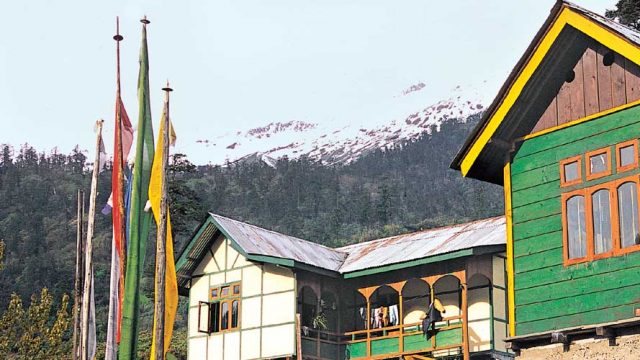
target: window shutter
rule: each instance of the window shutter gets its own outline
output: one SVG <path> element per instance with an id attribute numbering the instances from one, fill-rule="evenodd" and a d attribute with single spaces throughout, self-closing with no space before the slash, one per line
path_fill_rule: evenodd
<path id="1" fill-rule="evenodd" d="M 210 318 L 209 313 L 210 309 L 210 305 L 208 302 L 204 302 L 200 301 L 198 308 L 198 332 L 203 333 L 210 333 Z"/>

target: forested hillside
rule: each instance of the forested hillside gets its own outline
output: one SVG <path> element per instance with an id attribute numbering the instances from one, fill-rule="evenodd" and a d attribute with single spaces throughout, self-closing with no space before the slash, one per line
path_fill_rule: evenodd
<path id="1" fill-rule="evenodd" d="M 170 181 L 172 219 L 177 243 L 175 249 L 179 251 L 197 224 L 211 211 L 306 239 L 334 246 L 426 228 L 502 214 L 502 188 L 462 178 L 460 174 L 448 168 L 448 164 L 478 118 L 470 118 L 467 122 L 449 121 L 442 124 L 440 130 L 392 150 L 374 152 L 347 166 L 327 167 L 304 158 L 296 160 L 280 159 L 274 167 L 258 161 L 230 165 L 195 167 L 182 155 L 174 156 Z M 72 293 L 75 256 L 75 238 L 76 192 L 78 188 L 89 190 L 90 174 L 86 157 L 79 149 L 68 155 L 41 153 L 27 145 L 15 149 L 4 144 L 0 160 L 0 239 L 6 243 L 5 268 L 0 273 L 0 312 L 5 309 L 12 293 L 16 293 L 25 300 L 45 286 L 49 288 L 55 301 L 60 301 L 62 293 Z M 101 334 L 106 328 L 106 308 L 108 304 L 111 218 L 98 213 L 94 251 L 98 329 Z M 153 246 L 148 246 L 141 327 L 149 329 L 152 319 L 152 298 Z M 110 173 L 108 169 L 100 174 L 98 203 L 101 208 L 110 193 Z M 179 311 L 177 326 L 185 326 L 184 311 Z"/>

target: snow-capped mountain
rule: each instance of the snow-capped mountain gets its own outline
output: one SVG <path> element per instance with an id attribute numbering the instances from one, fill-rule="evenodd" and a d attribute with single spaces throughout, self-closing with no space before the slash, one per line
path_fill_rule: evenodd
<path id="1" fill-rule="evenodd" d="M 393 114 L 390 119 L 372 116 L 365 119 L 349 119 L 342 122 L 336 120 L 320 123 L 296 120 L 270 122 L 264 126 L 248 129 L 241 129 L 209 139 L 203 138 L 196 141 L 203 153 L 212 153 L 213 164 L 240 161 L 262 161 L 273 165 L 278 158 L 285 156 L 292 158 L 307 156 L 327 164 L 350 163 L 367 152 L 377 149 L 387 149 L 397 144 L 417 138 L 424 133 L 438 128 L 443 121 L 454 118 L 465 119 L 469 116 L 482 111 L 487 104 L 482 87 L 458 86 L 450 90 L 447 96 L 438 95 L 436 89 L 431 89 L 422 81 L 401 91 L 386 103 L 377 105 L 384 109 L 385 114 Z"/>

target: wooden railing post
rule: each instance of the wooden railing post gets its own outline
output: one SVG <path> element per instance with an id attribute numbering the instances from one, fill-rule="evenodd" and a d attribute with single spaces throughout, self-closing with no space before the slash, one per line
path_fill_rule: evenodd
<path id="1" fill-rule="evenodd" d="M 468 331 L 468 306 L 467 291 L 467 287 L 466 280 L 459 285 L 462 287 L 462 305 L 463 313 L 463 349 L 464 359 L 467 360 L 470 358 L 469 344 Z"/>
<path id="2" fill-rule="evenodd" d="M 403 299 L 402 292 L 399 292 L 398 319 L 398 324 L 400 325 L 399 332 L 399 349 L 400 353 L 404 352 L 404 336 L 403 315 Z"/>

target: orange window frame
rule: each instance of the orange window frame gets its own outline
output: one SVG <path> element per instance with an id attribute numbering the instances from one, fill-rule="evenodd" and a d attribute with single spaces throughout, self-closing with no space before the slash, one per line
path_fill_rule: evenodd
<path id="1" fill-rule="evenodd" d="M 241 318 L 241 306 L 242 302 L 241 300 L 242 288 L 240 282 L 235 282 L 233 283 L 225 284 L 218 287 L 220 290 L 219 297 L 220 309 L 219 320 L 219 324 L 220 328 L 218 333 L 221 333 L 238 330 L 240 328 Z M 234 328 L 232 319 L 233 313 L 232 309 L 234 300 L 238 302 L 238 320 L 236 325 Z M 223 329 L 222 326 L 222 318 L 224 313 L 223 308 L 223 304 L 227 303 L 227 320 L 228 318 L 227 328 Z M 222 289 L 227 287 L 229 288 L 229 294 L 222 296 Z M 236 286 L 239 287 L 239 293 L 234 295 L 234 289 Z"/>
<path id="2" fill-rule="evenodd" d="M 615 190 L 615 206 L 612 207 L 615 212 L 615 218 L 616 220 L 615 225 L 617 229 L 617 233 L 618 235 L 614 242 L 614 256 L 626 254 L 640 250 L 640 244 L 627 247 L 623 249 L 621 244 L 620 227 L 618 189 L 622 184 L 630 182 L 635 183 L 636 187 L 636 203 L 638 207 L 638 211 L 639 223 L 640 225 L 640 179 L 639 175 L 634 175 L 632 176 L 626 177 L 615 181 L 613 185 Z"/>
<path id="3" fill-rule="evenodd" d="M 220 296 L 220 287 L 218 286 L 216 287 L 210 287 L 209 292 L 209 302 L 213 302 L 217 300 Z M 213 290 L 216 290 L 216 294 L 214 297 L 213 293 Z"/>
<path id="4" fill-rule="evenodd" d="M 562 221 L 563 243 L 563 263 L 565 267 L 574 264 L 589 261 L 590 255 L 594 252 L 589 247 L 593 245 L 590 239 L 590 230 L 592 228 L 590 212 L 587 196 L 585 189 L 581 189 L 561 194 L 562 208 Z M 583 196 L 584 200 L 584 204 L 586 237 L 586 256 L 579 258 L 569 258 L 568 230 L 567 211 L 567 201 L 574 196 Z"/>
<path id="5" fill-rule="evenodd" d="M 640 244 L 622 248 L 621 244 L 620 227 L 619 206 L 618 189 L 622 184 L 630 182 L 636 184 L 636 204 L 638 204 L 638 220 L 640 225 L 640 175 L 636 174 L 620 179 L 586 188 L 575 190 L 561 194 L 562 208 L 563 255 L 563 263 L 565 267 L 570 265 L 592 261 L 610 257 L 623 255 L 640 250 Z M 576 195 L 584 196 L 585 206 L 586 246 L 586 256 L 580 258 L 570 259 L 568 252 L 569 246 L 568 242 L 567 211 L 567 200 Z M 609 190 L 609 199 L 612 239 L 612 249 L 607 252 L 599 254 L 595 254 L 595 244 L 593 224 L 593 210 L 592 195 L 596 192 L 604 189 Z"/>
<path id="6" fill-rule="evenodd" d="M 617 216 L 617 211 L 613 211 L 617 206 L 617 188 L 614 186 L 616 182 L 611 182 L 587 188 L 587 192 L 588 200 L 585 196 L 585 208 L 588 212 L 589 221 L 586 224 L 591 227 L 587 231 L 587 239 L 588 243 L 591 243 L 590 252 L 588 251 L 587 257 L 589 257 L 589 261 L 596 260 L 613 256 L 616 250 L 616 242 L 618 242 L 619 236 L 618 228 L 617 224 L 620 220 Z M 596 192 L 601 190 L 607 190 L 609 193 L 609 217 L 611 232 L 611 250 L 603 253 L 595 254 L 595 236 L 593 216 L 593 204 L 592 197 Z M 586 247 L 589 251 L 589 246 Z"/>
<path id="7" fill-rule="evenodd" d="M 578 184 L 582 182 L 582 155 L 571 157 L 560 161 L 560 175 L 561 187 L 565 187 L 574 185 Z M 574 180 L 568 181 L 565 180 L 565 165 L 569 164 L 577 161 L 578 169 L 578 178 Z"/>
<path id="8" fill-rule="evenodd" d="M 615 145 L 616 165 L 616 172 L 622 172 L 637 168 L 638 166 L 638 139 L 634 139 L 620 143 Z M 620 149 L 625 148 L 629 146 L 633 146 L 634 154 L 634 163 L 622 166 L 621 162 Z"/>
<path id="9" fill-rule="evenodd" d="M 609 145 L 608 147 L 599 149 L 585 153 L 585 166 L 586 180 L 592 180 L 611 175 L 612 171 L 611 166 L 611 148 Z M 591 173 L 591 166 L 590 158 L 602 154 L 607 154 L 607 160 L 606 164 L 607 170 L 601 172 L 595 173 Z"/>

